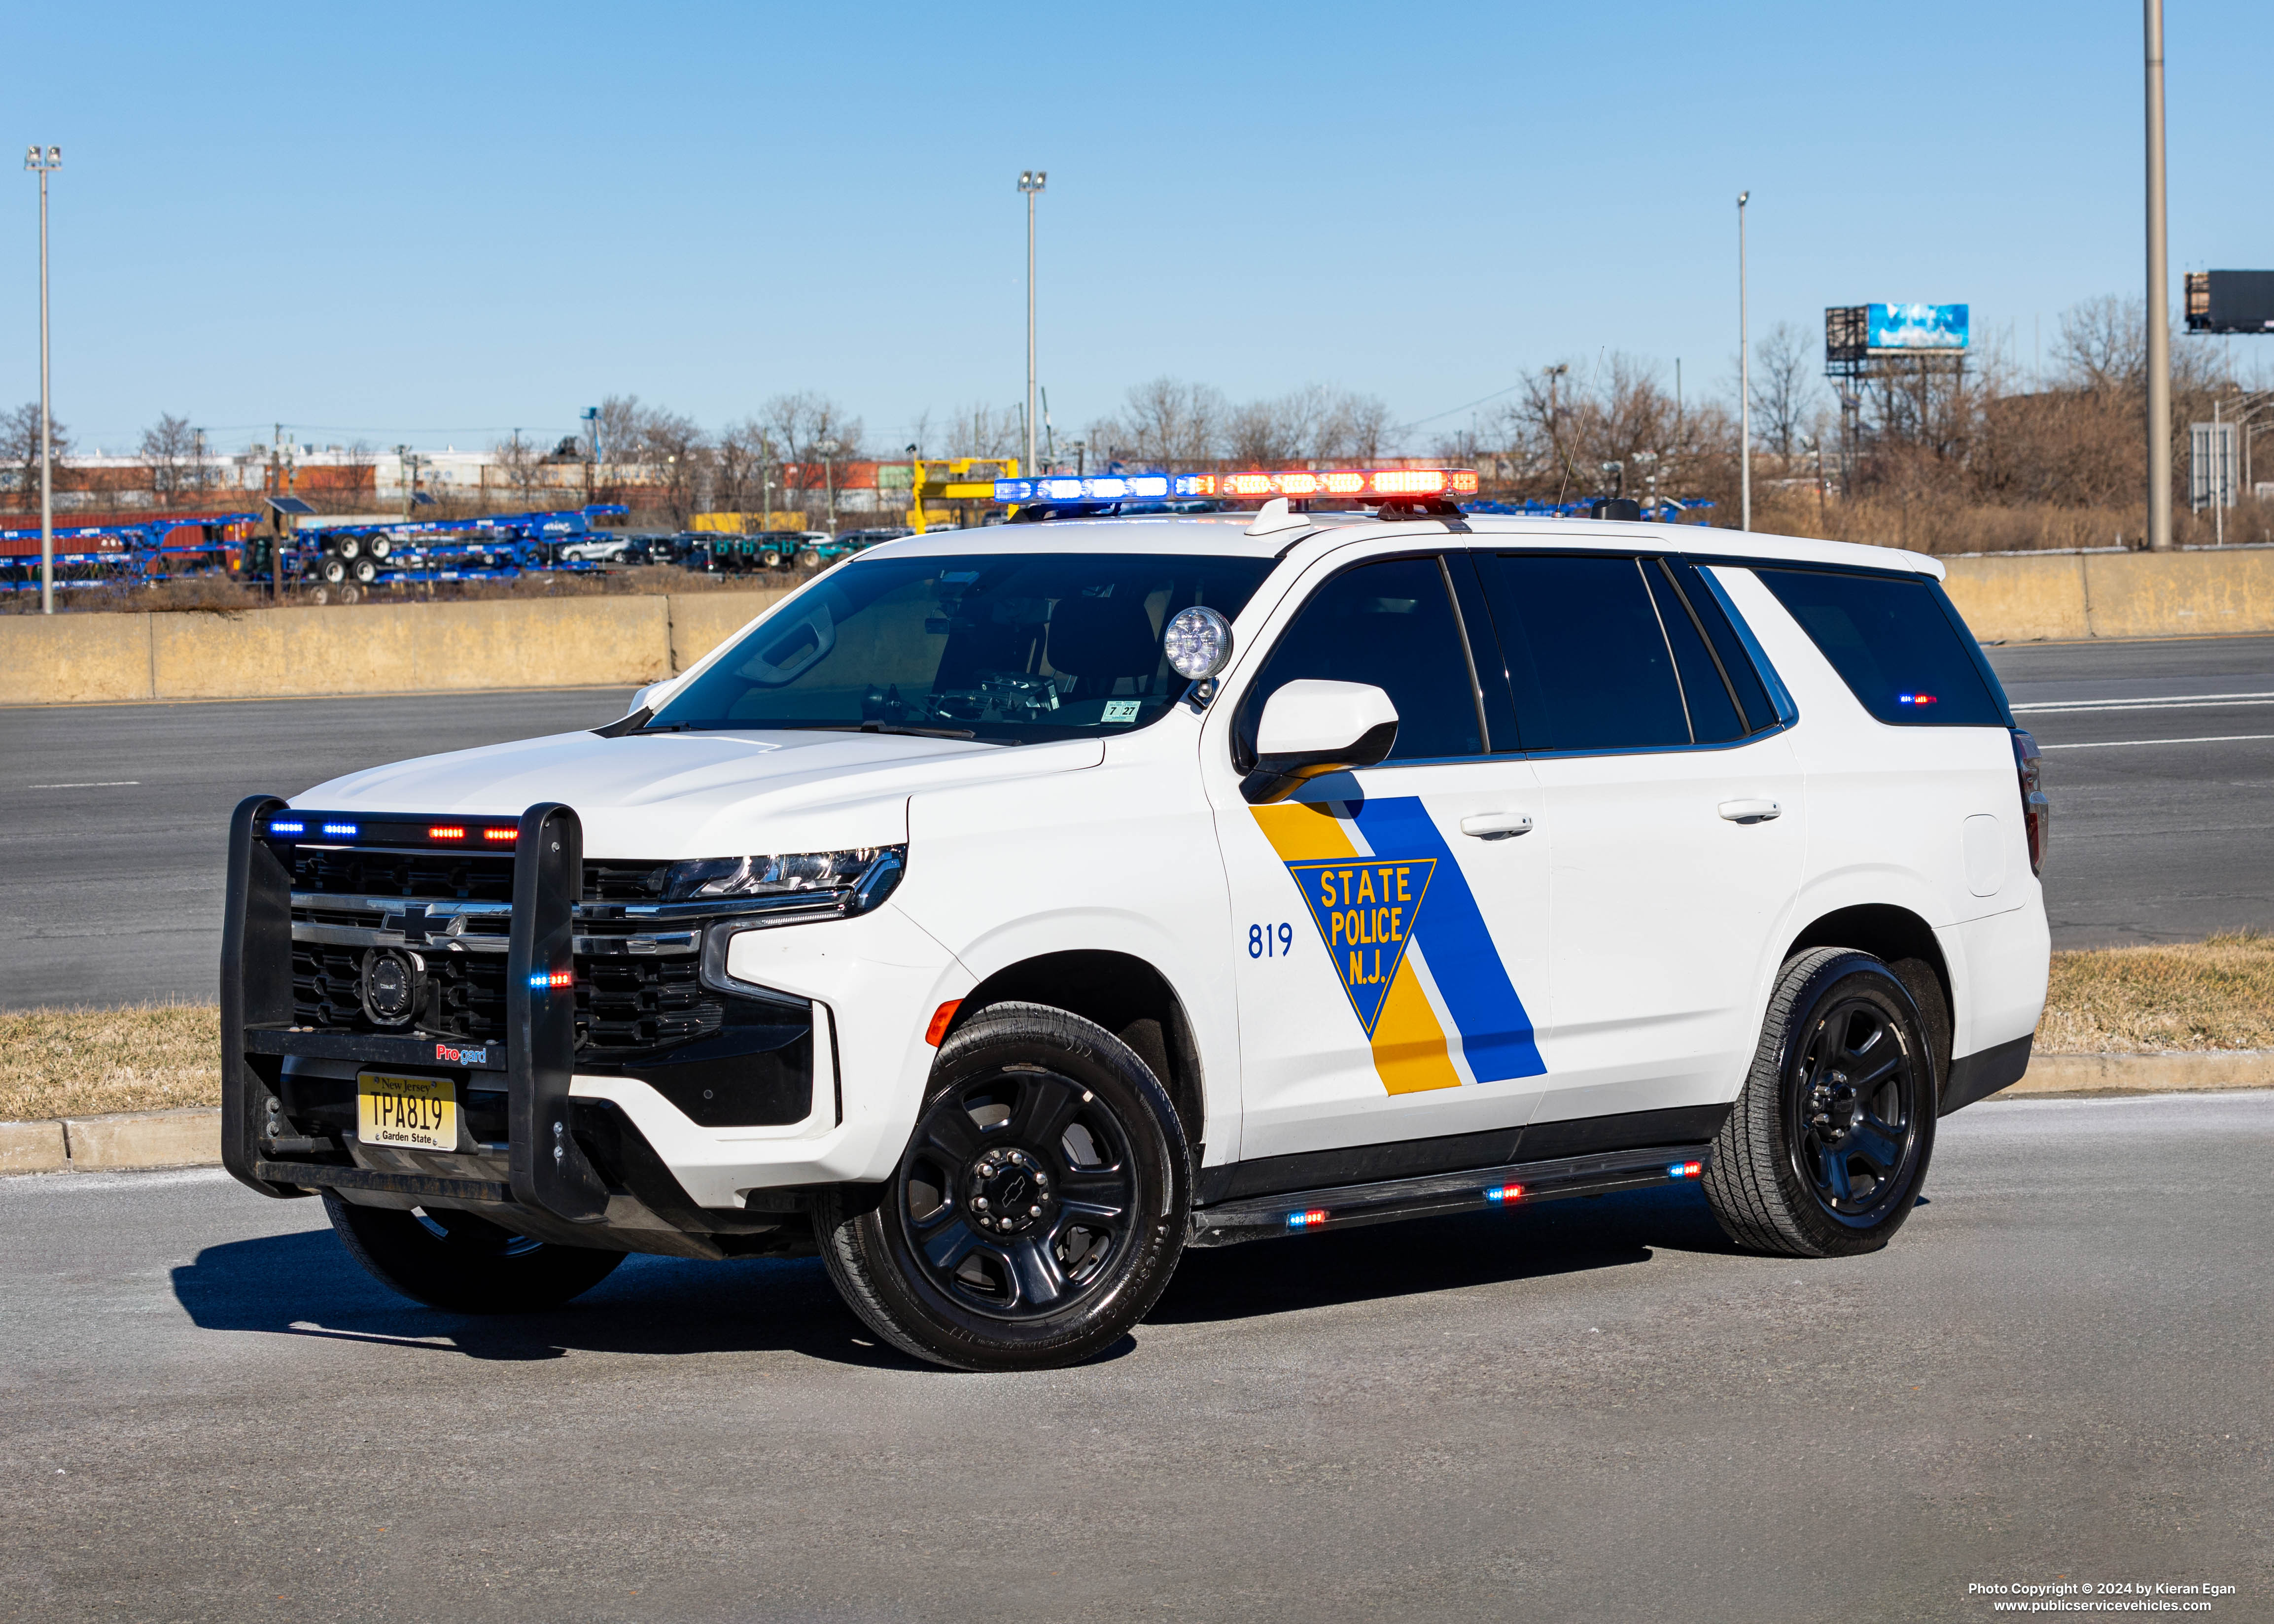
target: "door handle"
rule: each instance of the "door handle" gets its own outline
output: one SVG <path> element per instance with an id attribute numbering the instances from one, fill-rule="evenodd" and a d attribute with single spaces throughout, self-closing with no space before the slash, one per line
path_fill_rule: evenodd
<path id="1" fill-rule="evenodd" d="M 1459 827 L 1463 834 L 1487 840 L 1503 839 L 1529 832 L 1533 826 L 1532 816 L 1519 813 L 1486 813 L 1462 817 Z"/>
<path id="2" fill-rule="evenodd" d="M 1719 816 L 1726 820 L 1743 824 L 1750 824 L 1773 820 L 1781 816 L 1781 809 L 1778 801 L 1764 799 L 1741 799 L 1723 801 L 1718 807 Z"/>

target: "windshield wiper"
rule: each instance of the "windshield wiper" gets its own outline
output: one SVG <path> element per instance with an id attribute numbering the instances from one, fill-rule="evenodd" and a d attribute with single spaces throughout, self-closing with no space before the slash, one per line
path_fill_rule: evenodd
<path id="1" fill-rule="evenodd" d="M 848 731 L 966 741 L 975 740 L 977 734 L 972 730 L 922 727 L 876 721 L 865 721 L 855 727 L 843 727 L 829 729 L 834 731 Z"/>

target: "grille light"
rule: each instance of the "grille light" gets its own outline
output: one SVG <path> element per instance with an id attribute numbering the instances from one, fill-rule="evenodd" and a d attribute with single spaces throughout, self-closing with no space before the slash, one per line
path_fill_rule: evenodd
<path id="1" fill-rule="evenodd" d="M 450 825 L 437 825 L 429 827 L 426 832 L 428 839 L 437 841 L 460 841 L 465 838 L 466 831 L 463 826 Z"/>
<path id="2" fill-rule="evenodd" d="M 348 823 L 327 823 L 322 825 L 322 832 L 327 836 L 353 838 L 358 832 L 358 825 Z"/>
<path id="3" fill-rule="evenodd" d="M 1695 1178 L 1702 1175 L 1703 1162 L 1694 1161 L 1670 1164 L 1668 1169 L 1668 1177 L 1675 1179 Z"/>
<path id="4" fill-rule="evenodd" d="M 489 827 L 483 830 L 483 838 L 486 843 L 509 843 L 517 839 L 518 831 L 516 827 Z"/>
<path id="5" fill-rule="evenodd" d="M 299 836 L 305 832 L 305 823 L 300 821 L 272 820 L 267 829 L 272 836 L 282 835 Z"/>
<path id="6" fill-rule="evenodd" d="M 540 971 L 530 974 L 529 985 L 531 989 L 564 988 L 572 986 L 574 981 L 573 970 L 560 970 L 548 973 Z"/>

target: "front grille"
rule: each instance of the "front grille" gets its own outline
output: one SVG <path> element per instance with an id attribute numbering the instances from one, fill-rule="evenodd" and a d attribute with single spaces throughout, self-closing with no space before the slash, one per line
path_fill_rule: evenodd
<path id="1" fill-rule="evenodd" d="M 295 927 L 402 934 L 402 951 L 418 956 L 421 996 L 414 1019 L 394 1027 L 373 1022 L 364 1011 L 362 979 L 370 946 L 296 939 L 293 947 L 294 1025 L 318 1030 L 358 1033 L 430 1033 L 482 1042 L 504 1041 L 508 914 L 448 910 L 452 903 L 508 905 L 511 902 L 513 859 L 505 853 L 294 847 L 285 847 L 291 868 Z M 574 955 L 578 1059 L 621 1061 L 649 1055 L 717 1033 L 727 1019 L 726 1002 L 701 983 L 695 953 L 578 955 Z M 599 907 L 661 900 L 667 863 L 595 861 L 583 865 L 582 901 Z M 579 937 L 622 937 L 652 934 L 653 922 L 598 916 L 576 921 Z M 676 929 L 699 928 L 699 921 L 676 921 Z"/>

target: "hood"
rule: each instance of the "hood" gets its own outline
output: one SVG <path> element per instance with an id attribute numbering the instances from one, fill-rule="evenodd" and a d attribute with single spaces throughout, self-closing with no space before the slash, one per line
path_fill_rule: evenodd
<path id="1" fill-rule="evenodd" d="M 659 860 L 890 845 L 907 840 L 907 798 L 919 791 L 1025 778 L 1099 765 L 1104 755 L 1103 741 L 1078 740 L 1017 746 L 906 736 L 802 730 L 633 734 L 610 739 L 583 731 L 418 758 L 336 778 L 292 798 L 295 808 L 514 818 L 532 803 L 557 801 L 579 813 L 589 857 Z"/>

